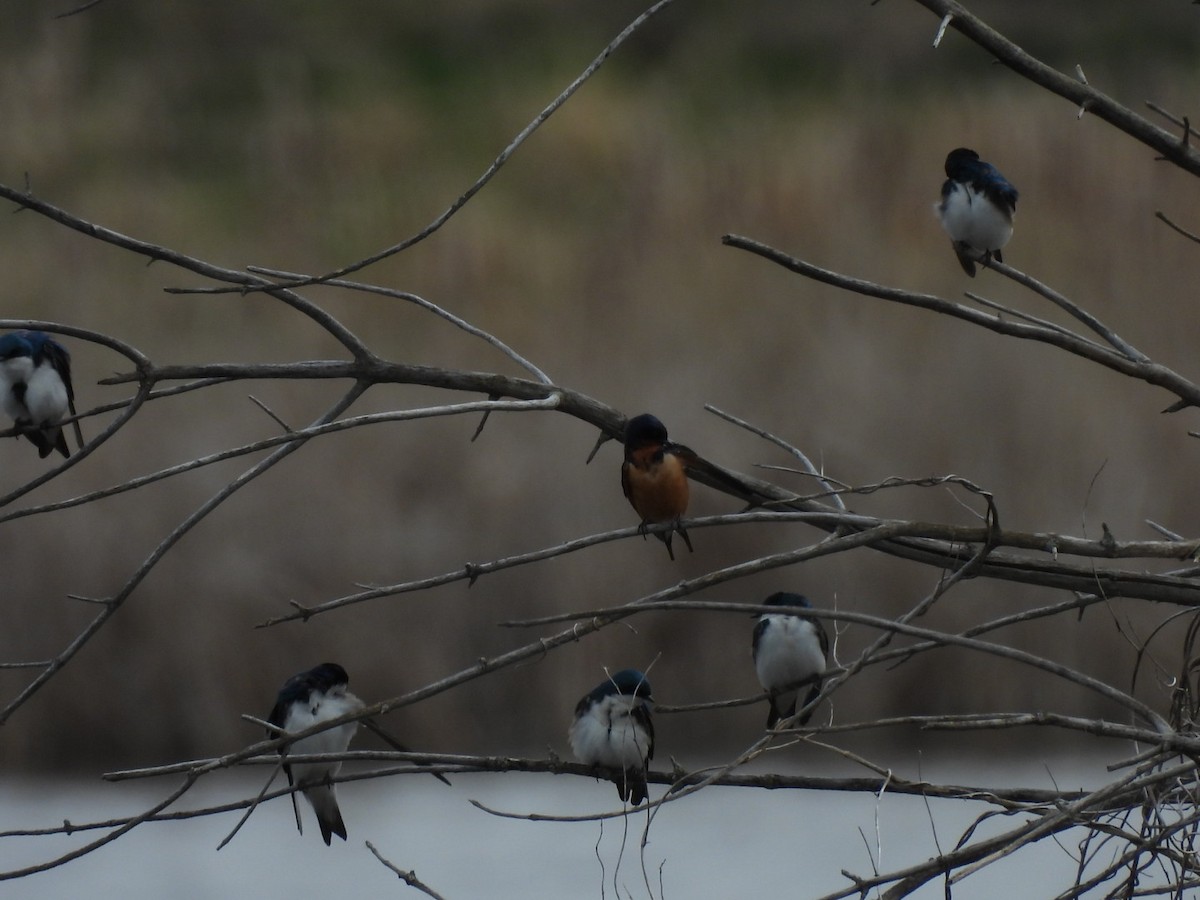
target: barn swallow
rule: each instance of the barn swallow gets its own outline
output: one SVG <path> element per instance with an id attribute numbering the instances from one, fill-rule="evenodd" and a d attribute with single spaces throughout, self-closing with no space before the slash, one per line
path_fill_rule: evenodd
<path id="1" fill-rule="evenodd" d="M 941 190 L 941 201 L 936 207 L 943 227 L 951 238 L 955 252 L 964 271 L 972 278 L 976 274 L 975 261 L 994 259 L 1002 263 L 1001 249 L 1011 238 L 1018 191 L 994 166 L 981 160 L 975 151 L 965 148 L 958 148 L 949 153 L 945 162 L 946 179 Z"/>
<path id="2" fill-rule="evenodd" d="M 646 800 L 648 795 L 645 773 L 654 750 L 654 732 L 648 703 L 653 703 L 650 683 L 641 671 L 626 668 L 607 679 L 578 701 L 568 736 L 573 753 L 581 763 L 611 770 L 611 777 L 622 800 L 637 806 Z"/>
<path id="3" fill-rule="evenodd" d="M 324 663 L 288 679 L 280 690 L 267 721 L 278 728 L 267 731 L 270 738 L 280 737 L 284 733 L 295 733 L 362 708 L 363 702 L 347 691 L 348 679 L 346 671 L 337 663 Z M 325 843 L 330 846 L 333 833 L 346 840 L 347 834 L 331 779 L 340 770 L 341 762 L 290 764 L 283 762 L 289 785 L 299 785 L 313 808 Z M 300 754 L 341 753 L 346 751 L 359 724 L 355 722 L 349 722 L 280 748 L 281 757 L 289 751 Z M 302 833 L 301 819 L 293 792 L 292 799 L 298 830 Z"/>
<path id="4" fill-rule="evenodd" d="M 795 715 L 800 683 L 816 678 L 803 704 L 808 705 L 818 698 L 821 689 L 820 676 L 825 672 L 829 638 L 822 623 L 812 617 L 785 610 L 811 608 L 808 599 L 796 593 L 777 592 L 766 599 L 762 605 L 782 607 L 780 612 L 759 614 L 753 632 L 752 653 L 758 679 L 768 694 L 770 707 L 766 727 L 771 730 L 779 721 Z M 812 714 L 811 709 L 799 719 L 798 725 L 806 725 Z"/>
<path id="5" fill-rule="evenodd" d="M 59 422 L 69 413 L 74 414 L 74 397 L 71 379 L 69 352 L 43 331 L 15 331 L 0 336 L 0 404 L 19 430 L 37 447 L 40 457 L 45 458 L 56 449 L 64 457 L 70 457 L 70 452 Z"/>
<path id="6" fill-rule="evenodd" d="M 641 519 L 640 531 L 644 537 L 648 524 L 672 523 L 673 528 L 664 532 L 656 532 L 655 536 L 664 542 L 672 561 L 674 557 L 672 545 L 673 532 L 677 531 L 690 551 L 694 552 L 688 535 L 681 521 L 687 509 L 689 498 L 689 484 L 685 469 L 687 464 L 696 460 L 696 454 L 688 448 L 669 441 L 667 430 L 660 420 L 648 413 L 631 418 L 626 425 L 624 441 L 624 459 L 621 472 L 622 490 Z"/>

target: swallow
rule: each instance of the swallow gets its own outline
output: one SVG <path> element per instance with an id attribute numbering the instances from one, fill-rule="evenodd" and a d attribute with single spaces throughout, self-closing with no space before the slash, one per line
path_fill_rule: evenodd
<path id="1" fill-rule="evenodd" d="M 573 753 L 582 764 L 609 769 L 620 798 L 637 806 L 649 798 L 645 774 L 654 750 L 654 734 L 649 704 L 653 702 L 650 683 L 642 672 L 627 668 L 611 676 L 583 697 L 576 706 L 568 737 Z"/>
<path id="2" fill-rule="evenodd" d="M 641 518 L 640 533 L 645 536 L 649 524 L 672 523 L 672 529 L 654 534 L 666 545 L 670 558 L 674 560 L 672 544 L 673 532 L 679 533 L 690 552 L 695 552 L 682 522 L 689 500 L 689 487 L 686 466 L 697 459 L 697 455 L 687 447 L 669 441 L 667 430 L 660 420 L 648 413 L 631 418 L 626 425 L 624 440 L 624 459 L 621 470 L 621 481 L 624 494 Z"/>
<path id="3" fill-rule="evenodd" d="M 752 637 L 752 654 L 758 679 L 769 696 L 769 710 L 766 727 L 771 730 L 781 720 L 795 715 L 799 690 L 803 683 L 814 680 L 804 702 L 807 706 L 820 696 L 821 676 L 825 671 L 829 645 L 826 631 L 821 621 L 792 610 L 811 608 L 807 598 L 796 593 L 778 592 L 765 599 L 763 606 L 779 606 L 781 611 L 758 614 Z M 805 725 L 812 716 L 811 709 L 798 720 L 798 725 Z"/>
<path id="4" fill-rule="evenodd" d="M 60 424 L 62 419 L 75 413 L 69 352 L 43 331 L 15 331 L 0 336 L 0 405 L 19 431 L 37 447 L 41 459 L 56 450 L 68 459 L 70 452 Z"/>
<path id="5" fill-rule="evenodd" d="M 337 663 L 324 663 L 288 679 L 280 690 L 268 720 L 275 728 L 268 730 L 268 737 L 275 738 L 287 733 L 295 733 L 362 708 L 363 702 L 347 691 L 348 675 Z M 341 762 L 289 764 L 285 761 L 282 766 L 290 784 L 300 787 L 314 810 L 325 844 L 330 846 L 333 833 L 346 840 L 347 834 L 331 779 L 340 770 Z M 350 722 L 305 738 L 279 749 L 280 755 L 285 757 L 289 750 L 301 754 L 338 753 L 346 751 L 359 724 L 355 722 Z M 298 830 L 303 833 L 299 809 L 293 792 L 292 799 Z"/>
<path id="6" fill-rule="evenodd" d="M 951 238 L 954 250 L 964 271 L 972 278 L 976 274 L 975 261 L 1003 261 L 1001 251 L 1011 237 L 1018 191 L 994 166 L 981 160 L 974 150 L 959 148 L 950 152 L 945 162 L 946 181 L 942 185 L 940 202 L 936 207 L 943 227 Z"/>

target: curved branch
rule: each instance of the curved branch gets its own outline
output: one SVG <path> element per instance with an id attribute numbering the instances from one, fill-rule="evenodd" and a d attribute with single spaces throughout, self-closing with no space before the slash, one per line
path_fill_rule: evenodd
<path id="1" fill-rule="evenodd" d="M 396 874 L 399 879 L 409 886 L 419 890 L 435 900 L 446 900 L 443 896 L 418 879 L 414 870 L 404 871 L 384 857 L 372 843 L 369 839 L 365 844 L 368 849 L 384 867 Z"/>
<path id="2" fill-rule="evenodd" d="M 123 412 L 102 431 L 71 457 L 5 495 L 0 496 L 0 508 L 6 506 L 75 466 L 88 457 L 131 419 L 150 396 L 152 385 L 144 376 L 151 367 L 149 358 L 132 346 L 102 333 L 49 321 L 0 319 L 0 328 L 38 330 L 65 335 L 105 346 L 128 359 L 137 368 L 129 379 L 138 383 L 138 390 L 134 397 L 123 403 Z"/>
<path id="3" fill-rule="evenodd" d="M 321 282 L 333 287 L 339 287 L 354 291 L 375 294 L 402 300 L 419 306 L 431 312 L 471 335 L 481 339 L 511 359 L 541 382 L 548 385 L 552 384 L 552 379 L 536 365 L 493 335 L 473 325 L 460 317 L 414 293 L 373 285 L 339 279 L 328 279 Z M 291 278 L 302 278 L 297 274 L 251 266 L 249 271 L 274 277 Z"/>
<path id="4" fill-rule="evenodd" d="M 1176 395 L 1184 404 L 1200 406 L 1200 387 L 1162 364 L 1139 361 L 1119 352 L 1109 350 L 1065 330 L 1044 327 L 1025 321 L 1012 321 L 931 295 L 911 292 L 858 279 L 818 267 L 746 237 L 727 233 L 721 240 L 724 244 L 756 254 L 807 278 L 862 295 L 926 309 L 962 320 L 1000 334 L 1049 344 L 1123 374 L 1165 389 Z"/>
<path id="5" fill-rule="evenodd" d="M 1152 362 L 1147 356 L 1123 339 L 1093 315 L 1047 285 L 1027 274 L 1007 264 L 994 260 L 988 260 L 988 266 L 1031 291 L 1050 301 L 1092 330 L 1126 357 L 1136 362 L 1145 363 Z M 1047 322 L 1047 327 L 1054 327 Z"/>
<path id="6" fill-rule="evenodd" d="M 36 197 L 27 191 L 20 191 L 0 183 L 0 198 L 7 199 L 25 209 L 29 209 L 82 234 L 155 261 L 163 261 L 212 279 L 236 285 L 238 291 L 260 290 L 278 299 L 312 320 L 348 349 L 356 359 L 369 359 L 371 355 L 363 342 L 333 316 L 294 292 L 275 286 L 273 282 L 237 270 L 227 269 L 171 249 L 148 242 L 87 221 Z"/>
<path id="7" fill-rule="evenodd" d="M 805 612 L 815 618 L 866 625 L 889 634 L 900 634 L 920 638 L 936 647 L 955 646 L 993 655 L 1039 669 L 1090 690 L 1138 715 L 1153 726 L 1154 730 L 1144 738 L 1151 741 L 1153 733 L 1160 736 L 1155 740 L 1166 748 L 1188 753 L 1200 751 L 1200 742 L 1174 732 L 1165 720 L 1142 702 L 1096 678 L 1032 653 L 1003 645 L 911 625 L 905 620 L 913 617 L 911 613 L 897 621 L 854 611 L 814 608 Z M 609 620 L 661 610 L 691 610 L 755 615 L 774 611 L 770 606 L 690 600 L 643 600 L 632 604 L 556 615 L 520 623 L 526 625 L 568 620 Z M 837 676 L 836 680 L 843 680 L 854 672 L 850 670 Z M 875 655 L 876 647 L 865 652 L 867 657 Z"/>
<path id="8" fill-rule="evenodd" d="M 170 532 L 138 567 L 115 595 L 102 601 L 102 611 L 11 701 L 0 710 L 0 725 L 2 725 L 81 650 L 117 612 L 149 573 L 176 543 L 211 512 L 242 487 L 268 470 L 305 444 L 310 438 L 299 437 L 293 439 L 226 485 Z M 357 383 L 317 421 L 324 422 L 337 416 L 354 402 L 367 387 Z M 141 387 L 147 391 L 152 381 L 146 380 Z"/>
<path id="9" fill-rule="evenodd" d="M 481 176 L 448 208 L 417 234 L 371 256 L 321 276 L 297 282 L 297 286 L 343 277 L 403 251 L 430 236 L 440 228 L 484 187 L 524 142 L 578 91 L 619 47 L 651 18 L 671 4 L 674 0 L 658 0 L 626 26 L 575 79 L 516 136 L 493 161 Z"/>
<path id="10" fill-rule="evenodd" d="M 1142 777 L 1135 773 L 1069 803 L 1062 804 L 1057 811 L 1036 818 L 1004 833 L 956 849 L 923 863 L 867 879 L 854 879 L 855 887 L 825 895 L 821 900 L 838 900 L 859 894 L 866 895 L 868 889 L 892 883 L 892 887 L 882 895 L 886 898 L 901 898 L 933 879 L 970 866 L 968 870 L 955 876 L 956 880 L 1026 844 L 1040 840 L 1077 825 L 1087 810 L 1110 805 L 1133 790 Z"/>
<path id="11" fill-rule="evenodd" d="M 187 776 L 182 785 L 162 800 L 141 813 L 114 823 L 115 830 L 94 841 L 70 851 L 50 861 L 9 871 L 0 871 L 0 881 L 17 879 L 52 869 L 84 856 L 116 840 L 142 823 L 155 820 L 162 810 L 169 806 L 186 793 L 196 781 L 195 777 Z"/>
<path id="12" fill-rule="evenodd" d="M 951 0 L 914 0 L 944 20 L 949 19 L 949 25 L 968 39 L 993 55 L 997 61 L 1033 83 L 1070 101 L 1156 151 L 1165 159 L 1194 175 L 1200 175 L 1200 154 L 1185 140 L 1160 128 L 1078 78 L 1067 75 L 1038 60 L 988 25 L 960 4 Z"/>
<path id="13" fill-rule="evenodd" d="M 438 407 L 430 407 L 361 415 L 298 429 L 194 459 L 128 480 L 117 485 L 34 507 L 23 508 L 0 516 L 0 523 L 24 517 L 75 507 L 140 488 L 159 481 L 230 459 L 252 454 L 294 441 L 298 437 L 311 438 L 384 422 L 410 421 L 419 419 L 493 411 L 510 412 L 554 409 L 558 404 L 559 395 L 553 394 L 543 399 L 510 401 L 471 401 Z M 212 379 L 192 384 L 208 385 L 227 382 L 232 379 Z"/>

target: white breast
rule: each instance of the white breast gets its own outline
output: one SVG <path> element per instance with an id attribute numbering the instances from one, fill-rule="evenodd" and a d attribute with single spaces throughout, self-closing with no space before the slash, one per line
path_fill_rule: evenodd
<path id="1" fill-rule="evenodd" d="M 756 672 L 760 683 L 768 692 L 824 672 L 826 665 L 815 626 L 811 621 L 791 615 L 768 615 L 764 617 L 767 624 L 760 636 L 755 655 Z"/>
<path id="2" fill-rule="evenodd" d="M 1005 246 L 1011 237 L 1013 229 L 1011 218 L 998 208 L 984 195 L 965 185 L 958 185 L 936 208 L 946 231 L 955 242 L 963 243 L 983 253 L 1000 249 Z"/>
<path id="3" fill-rule="evenodd" d="M 35 425 L 42 426 L 55 424 L 66 416 L 68 409 L 68 398 L 66 388 L 60 375 L 46 362 L 34 369 L 27 382 L 25 405 L 29 412 L 29 417 Z"/>
<path id="4" fill-rule="evenodd" d="M 571 724 L 568 735 L 572 750 L 579 761 L 586 764 L 625 769 L 644 768 L 650 748 L 650 739 L 645 730 L 630 716 L 634 704 L 643 702 L 624 695 L 612 695 L 604 698 Z"/>
<path id="5" fill-rule="evenodd" d="M 285 730 L 292 732 L 304 730 L 318 723 L 330 720 L 362 708 L 363 704 L 359 698 L 341 689 L 336 689 L 328 694 L 314 692 L 307 704 L 294 704 L 284 723 Z M 357 723 L 348 723 L 301 740 L 289 746 L 289 753 L 306 754 L 345 752 L 357 729 Z M 293 766 L 293 777 L 298 785 L 309 784 L 321 781 L 340 770 L 340 762 L 324 764 L 297 764 Z"/>

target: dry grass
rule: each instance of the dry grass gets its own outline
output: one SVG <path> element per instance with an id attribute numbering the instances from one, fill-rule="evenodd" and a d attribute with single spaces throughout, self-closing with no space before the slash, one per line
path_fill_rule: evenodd
<path id="1" fill-rule="evenodd" d="M 992 69 L 966 81 L 927 48 L 928 18 L 879 10 L 853 14 L 855 27 L 889 28 L 905 92 L 881 92 L 872 76 L 879 33 L 860 44 L 849 30 L 824 33 L 844 65 L 828 87 L 742 91 L 714 75 L 683 81 L 651 56 L 616 57 L 445 231 L 365 277 L 428 296 L 507 340 L 560 381 L 631 413 L 656 411 L 679 440 L 736 469 L 784 459 L 702 412 L 708 402 L 780 432 L 849 483 L 957 472 L 994 491 L 1005 525 L 1096 535 L 1104 521 L 1123 539 L 1146 534 L 1145 517 L 1196 535 L 1194 414 L 1158 415 L 1171 398 L 1055 353 L 801 281 L 720 245 L 721 233 L 741 232 L 833 269 L 953 298 L 966 288 L 1055 317 L 990 272 L 967 284 L 931 212 L 946 150 L 966 143 L 999 165 L 1023 192 L 1008 261 L 1067 292 L 1155 359 L 1187 373 L 1196 358 L 1192 284 L 1198 251 L 1151 219 L 1158 207 L 1188 222 L 1190 184 L 1120 135 Z M 128 763 L 223 750 L 252 736 L 237 713 L 265 711 L 284 676 L 326 658 L 343 661 L 364 697 L 389 696 L 449 673 L 515 641 L 492 623 L 527 613 L 618 603 L 720 564 L 813 540 L 799 527 L 696 532 L 697 554 L 672 565 L 658 545 L 630 542 L 479 582 L 376 603 L 299 626 L 252 630 L 293 598 L 310 603 L 351 591 L 353 583 L 399 581 L 633 522 L 618 488 L 616 447 L 582 467 L 595 435 L 561 416 L 494 418 L 480 442 L 467 443 L 474 421 L 382 427 L 320 441 L 235 497 L 171 553 L 99 639 L 5 728 L 4 765 L 55 765 L 109 757 Z M 182 51 L 184 32 L 136 51 L 96 25 L 29 23 L 0 61 L 0 175 L 92 220 L 226 265 L 261 264 L 321 271 L 407 236 L 447 205 L 587 57 L 530 63 L 506 81 L 501 48 L 455 92 L 395 67 L 373 81 L 337 55 L 319 56 L 320 28 L 299 18 L 287 34 L 314 55 L 280 70 L 284 47 L 263 47 L 261 64 Z M 323 359 L 337 350 L 325 336 L 263 298 L 169 298 L 160 287 L 194 282 L 22 213 L 0 223 L 7 317 L 38 316 L 110 332 L 162 361 Z M 402 713 L 417 745 L 484 750 L 560 746 L 572 702 L 604 666 L 649 665 L 663 703 L 752 692 L 748 620 L 644 618 L 564 653 Z M 233 462 L 85 509 L 5 525 L 6 617 L 0 660 L 52 655 L 92 614 L 63 595 L 112 591 L 170 528 L 246 465 Z M 328 385 L 237 385 L 153 406 L 98 456 L 37 496 L 60 497 L 271 433 L 273 425 L 244 398 L 251 391 L 299 425 L 332 396 Z M 863 679 L 838 695 L 838 716 L 1043 704 L 1017 670 L 947 656 L 973 675 L 947 683 L 921 664 Z M 937 574 L 865 552 L 755 579 L 717 598 L 756 600 L 779 588 L 802 590 L 819 603 L 890 613 L 931 589 Z M 390 358 L 470 369 L 509 366 L 421 313 L 388 301 L 322 290 L 311 293 Z M 1121 681 L 1133 658 L 1107 619 L 1091 613 L 1074 634 L 1021 633 L 1029 649 L 1072 646 L 1065 660 Z M 665 752 L 745 743 L 761 719 L 757 710 L 663 722 Z M 977 621 L 980 610 L 1032 607 L 1050 595 L 1009 585 L 968 585 L 952 593 L 931 624 Z M 854 504 L 863 510 L 962 520 L 946 494 L 913 491 Z M 680 7 L 645 36 L 650 45 L 680 31 L 666 58 L 682 66 L 717 38 L 681 28 L 692 14 Z M 94 384 L 120 361 L 74 344 L 80 400 L 85 407 L 126 393 Z M 42 471 L 26 445 L 0 444 L 4 488 Z M 373 391 L 364 410 L 427 402 L 428 391 Z M 1187 111 L 1183 79 L 1148 73 L 1164 104 Z M 728 511 L 728 502 L 699 488 L 694 512 Z M 528 712 L 513 725 L 490 713 L 494 702 Z M 251 81 L 231 92 L 224 64 Z M 202 47 L 222 46 L 219 15 Z M 0 686 L 10 696 L 23 676 L 1 673 Z M 848 630 L 845 649 L 867 639 Z"/>

